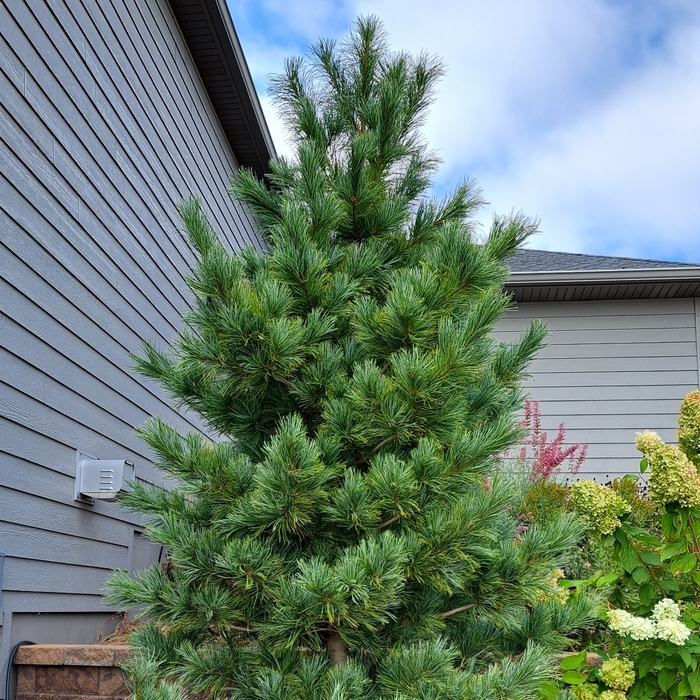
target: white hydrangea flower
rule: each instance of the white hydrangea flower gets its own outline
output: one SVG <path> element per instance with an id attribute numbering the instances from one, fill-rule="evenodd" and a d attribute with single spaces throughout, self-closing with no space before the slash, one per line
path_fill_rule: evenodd
<path id="1" fill-rule="evenodd" d="M 633 640 L 640 641 L 656 638 L 672 642 L 678 645 L 684 645 L 686 641 L 692 632 L 688 627 L 678 620 L 680 608 L 672 599 L 664 599 L 655 606 L 651 619 L 638 617 L 624 610 L 616 609 L 608 611 L 608 625 L 610 630 L 624 636 L 630 636 Z"/>
<path id="2" fill-rule="evenodd" d="M 609 611 L 608 616 L 608 625 L 611 630 L 625 636 L 629 636 L 638 641 L 654 638 L 655 634 L 655 626 L 652 620 L 637 617 L 624 610 L 617 609 Z"/>
<path id="3" fill-rule="evenodd" d="M 634 616 L 625 610 L 619 609 L 613 609 L 608 612 L 608 625 L 611 630 L 624 635 L 627 634 L 626 630 L 629 623 Z"/>
<path id="4" fill-rule="evenodd" d="M 678 645 L 684 645 L 692 631 L 683 623 L 676 619 L 660 619 L 656 625 L 656 635 L 658 639 L 666 640 Z"/>
<path id="5" fill-rule="evenodd" d="M 634 640 L 638 641 L 651 639 L 655 637 L 657 631 L 656 626 L 652 620 L 647 619 L 634 616 L 630 616 L 632 617 L 627 626 L 626 633 Z"/>
<path id="6" fill-rule="evenodd" d="M 599 699 L 602 700 L 627 700 L 627 695 L 623 692 L 619 690 L 605 690 L 600 694 Z"/>
<path id="7" fill-rule="evenodd" d="M 677 603 L 671 599 L 667 598 L 664 598 L 656 604 L 653 610 L 652 616 L 654 620 L 658 622 L 662 620 L 678 620 L 680 616 L 680 609 Z"/>

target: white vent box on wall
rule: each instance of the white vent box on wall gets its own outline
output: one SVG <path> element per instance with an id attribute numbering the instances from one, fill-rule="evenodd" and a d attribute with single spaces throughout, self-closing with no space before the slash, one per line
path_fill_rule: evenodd
<path id="1" fill-rule="evenodd" d="M 133 463 L 127 460 L 96 459 L 78 451 L 76 457 L 76 472 L 74 492 L 74 500 L 91 503 L 93 499 L 110 500 L 114 499 L 119 491 L 125 490 L 126 482 L 133 480 L 135 476 L 135 468 Z"/>

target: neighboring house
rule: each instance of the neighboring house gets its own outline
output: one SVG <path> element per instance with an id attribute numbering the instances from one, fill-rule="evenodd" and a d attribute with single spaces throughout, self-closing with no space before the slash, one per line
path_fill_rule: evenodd
<path id="1" fill-rule="evenodd" d="M 553 437 L 560 422 L 565 424 L 568 443 L 583 442 L 591 445 L 580 475 L 605 482 L 628 473 L 638 473 L 640 457 L 633 443 L 636 432 L 647 429 L 657 431 L 665 441 L 675 442 L 679 404 L 688 392 L 698 388 L 700 365 L 700 265 L 551 252 L 523 249 L 509 261 L 512 273 L 506 287 L 514 294 L 515 307 L 497 324 L 497 337 L 511 341 L 534 318 L 544 319 L 550 328 L 547 344 L 531 365 L 531 379 L 524 385 L 531 397 L 540 401 L 544 427 Z"/>
<path id="2" fill-rule="evenodd" d="M 77 450 L 97 458 L 132 460 L 139 478 L 154 479 L 149 452 L 133 432 L 150 414 L 159 414 L 182 430 L 201 430 L 196 418 L 175 412 L 157 388 L 129 371 L 129 355 L 147 338 L 165 347 L 177 332 L 190 299 L 184 278 L 194 256 L 179 229 L 177 202 L 195 192 L 229 248 L 263 245 L 246 212 L 226 195 L 228 177 L 241 165 L 263 173 L 274 149 L 224 0 L 12 0 L 0 3 L 0 531 L 0 552 L 5 555 L 0 588 L 0 685 L 11 648 L 17 641 L 91 643 L 110 617 L 99 596 L 112 568 L 135 570 L 156 561 L 160 552 L 140 536 L 139 521 L 110 502 L 80 503 L 73 500 Z"/>

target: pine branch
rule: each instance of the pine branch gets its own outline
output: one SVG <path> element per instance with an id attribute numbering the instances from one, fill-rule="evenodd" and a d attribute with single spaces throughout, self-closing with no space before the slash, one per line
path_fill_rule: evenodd
<path id="1" fill-rule="evenodd" d="M 377 531 L 380 531 L 393 524 L 393 523 L 398 521 L 398 520 L 402 517 L 398 514 L 381 524 L 376 527 Z"/>
<path id="2" fill-rule="evenodd" d="M 389 444 L 393 443 L 397 439 L 397 435 L 394 434 L 383 441 L 378 445 L 371 451 L 370 456 L 374 456 L 382 449 Z"/>
<path id="3" fill-rule="evenodd" d="M 364 464 L 368 464 L 373 456 L 380 452 L 384 447 L 392 443 L 397 439 L 397 435 L 395 434 L 384 440 L 371 451 L 369 455 L 361 460 L 357 465 L 358 467 Z"/>
<path id="4" fill-rule="evenodd" d="M 443 613 L 439 615 L 440 619 L 444 619 L 476 607 L 476 602 L 471 604 L 465 605 L 451 610 Z"/>
<path id="5" fill-rule="evenodd" d="M 274 380 L 279 382 L 285 386 L 290 389 L 294 388 L 294 386 L 290 381 L 285 378 L 275 374 L 271 375 Z"/>

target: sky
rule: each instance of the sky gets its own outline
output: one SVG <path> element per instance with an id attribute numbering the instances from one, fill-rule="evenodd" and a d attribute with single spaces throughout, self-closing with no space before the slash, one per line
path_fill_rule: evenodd
<path id="1" fill-rule="evenodd" d="M 439 198 L 468 176 L 478 181 L 488 202 L 479 218 L 485 228 L 495 215 L 519 210 L 539 219 L 541 233 L 529 241 L 528 248 L 700 263 L 700 2 L 696 0 L 429 0 L 227 0 L 279 154 L 293 153 L 266 90 L 270 75 L 282 72 L 284 57 L 302 55 L 319 37 L 343 38 L 358 15 L 377 14 L 384 23 L 394 50 L 427 51 L 442 58 L 448 68 L 423 131 L 431 148 L 436 149 L 443 162 L 435 180 L 434 195 Z"/>

